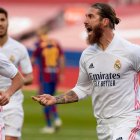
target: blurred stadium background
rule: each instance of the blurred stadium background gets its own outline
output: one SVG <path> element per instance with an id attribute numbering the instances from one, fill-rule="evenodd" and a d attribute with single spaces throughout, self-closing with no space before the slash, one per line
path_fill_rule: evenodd
<path id="1" fill-rule="evenodd" d="M 16 39 L 25 44 L 30 54 L 31 54 L 35 47 L 34 43 L 36 39 L 35 32 L 39 27 L 47 27 L 48 31 L 48 36 L 57 39 L 62 46 L 64 50 L 66 61 L 65 78 L 64 82 L 60 83 L 58 87 L 58 94 L 62 91 L 73 87 L 77 79 L 78 73 L 78 64 L 79 60 L 82 50 L 86 48 L 86 44 L 85 40 L 86 34 L 84 29 L 83 20 L 84 14 L 86 9 L 91 3 L 98 2 L 103 2 L 110 3 L 114 7 L 116 11 L 118 16 L 122 19 L 121 23 L 116 27 L 117 31 L 116 32 L 127 39 L 135 43 L 140 44 L 140 11 L 139 13 L 140 5 L 140 0 L 0 0 L 0 6 L 5 8 L 8 10 L 10 23 L 9 28 L 9 34 Z M 95 120 L 92 116 L 91 100 L 88 99 L 79 103 L 66 105 L 64 106 L 59 105 L 59 110 L 63 120 L 63 126 L 61 130 L 57 133 L 53 135 L 44 135 L 39 133 L 39 128 L 43 127 L 45 123 L 42 114 L 41 107 L 33 102 L 30 97 L 37 93 L 37 84 L 38 86 L 37 75 L 38 68 L 35 64 L 34 69 L 34 77 L 35 77 L 33 85 L 25 88 L 25 100 L 24 104 L 25 114 L 25 120 L 23 128 L 23 140 L 43 140 L 47 139 L 52 140 L 97 140 L 95 128 L 96 123 Z"/>

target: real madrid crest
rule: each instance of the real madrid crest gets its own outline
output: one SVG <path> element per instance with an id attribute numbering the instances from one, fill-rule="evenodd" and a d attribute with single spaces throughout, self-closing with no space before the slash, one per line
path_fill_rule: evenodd
<path id="1" fill-rule="evenodd" d="M 121 64 L 120 60 L 116 60 L 114 66 L 115 69 L 118 70 L 121 68 Z"/>
<path id="2" fill-rule="evenodd" d="M 9 59 L 13 64 L 15 60 L 15 58 L 12 54 Z"/>

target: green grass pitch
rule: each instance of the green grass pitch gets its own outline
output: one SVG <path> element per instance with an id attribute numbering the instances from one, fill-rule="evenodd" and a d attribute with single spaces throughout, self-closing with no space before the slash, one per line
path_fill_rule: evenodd
<path id="1" fill-rule="evenodd" d="M 36 95 L 36 92 L 34 91 L 24 91 L 25 98 L 24 99 L 24 104 L 23 102 L 25 114 L 23 129 L 22 134 L 22 140 L 97 140 L 96 131 L 96 123 L 95 119 L 92 114 L 92 112 L 91 99 L 89 98 L 81 101 L 77 103 L 68 104 L 62 105 L 58 105 L 58 107 L 59 113 L 63 122 L 63 124 L 61 128 L 54 134 L 41 134 L 39 130 L 43 127 L 45 126 L 44 116 L 43 114 L 42 107 L 37 103 L 33 101 L 32 101 L 31 97 L 32 95 Z"/>

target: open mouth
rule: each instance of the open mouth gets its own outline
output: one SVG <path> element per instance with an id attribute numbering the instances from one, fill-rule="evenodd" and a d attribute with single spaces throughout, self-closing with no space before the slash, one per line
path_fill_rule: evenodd
<path id="1" fill-rule="evenodd" d="M 87 27 L 86 29 L 88 34 L 89 34 L 93 31 L 91 27 Z"/>

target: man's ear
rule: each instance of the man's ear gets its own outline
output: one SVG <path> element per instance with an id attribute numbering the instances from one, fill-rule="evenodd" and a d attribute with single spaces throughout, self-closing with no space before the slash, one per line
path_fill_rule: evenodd
<path id="1" fill-rule="evenodd" d="M 102 23 L 103 26 L 105 27 L 109 26 L 109 24 L 110 20 L 107 18 L 103 18 Z"/>

